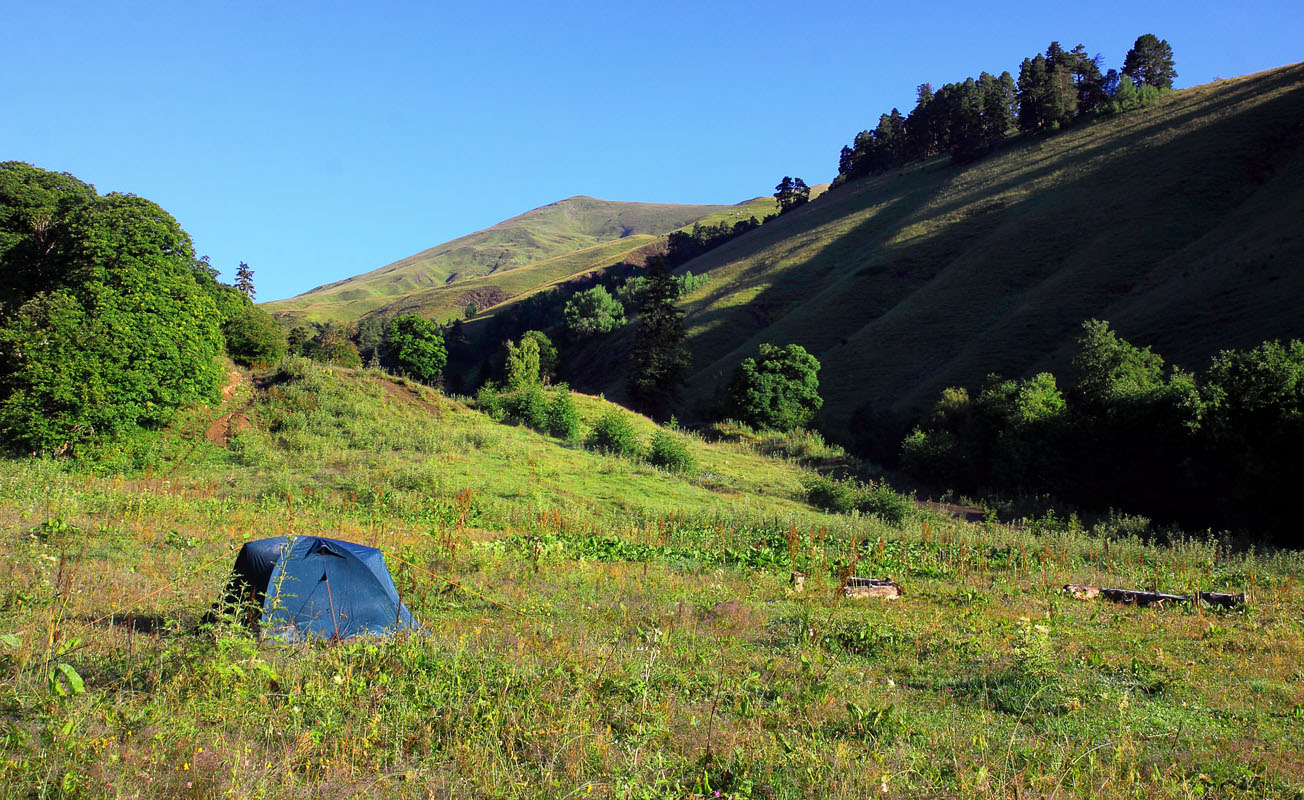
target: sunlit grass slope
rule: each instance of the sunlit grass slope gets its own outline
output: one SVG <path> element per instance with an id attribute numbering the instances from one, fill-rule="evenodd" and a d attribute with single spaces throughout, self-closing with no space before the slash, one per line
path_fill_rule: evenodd
<path id="1" fill-rule="evenodd" d="M 447 242 L 367 273 L 317 288 L 291 299 L 265 304 L 268 311 L 278 316 L 313 321 L 348 321 L 415 292 L 421 292 L 484 275 L 498 276 L 517 268 L 602 245 L 612 252 L 619 250 L 619 242 L 635 236 L 648 237 L 662 235 L 707 216 L 729 215 L 739 209 L 735 206 L 661 204 L 607 201 L 580 196 L 537 208 L 486 229 Z"/>
<path id="2" fill-rule="evenodd" d="M 1167 94 L 1154 106 L 1040 137 L 1023 139 L 973 165 L 955 168 L 943 158 L 854 182 L 686 266 L 711 276 L 710 285 L 687 302 L 690 342 L 696 371 L 689 383 L 689 404 L 703 401 L 760 342 L 800 343 L 820 358 L 825 430 L 844 433 L 851 413 L 863 404 L 878 412 L 927 407 L 947 384 L 975 385 L 991 372 L 1019 375 L 1049 369 L 1063 375 L 1083 319 L 1107 318 L 1125 339 L 1154 348 L 1174 363 L 1199 370 L 1218 349 L 1304 335 L 1299 303 L 1304 293 L 1304 66 L 1298 65 Z"/>
<path id="3" fill-rule="evenodd" d="M 370 312 L 388 317 L 403 313 L 415 313 L 442 323 L 463 315 L 468 304 L 475 301 L 479 313 L 492 314 L 534 293 L 623 262 L 642 264 L 649 257 L 664 251 L 666 236 L 632 235 L 509 270 L 428 289 L 412 291 Z M 773 211 L 773 198 L 757 198 L 707 215 L 693 223 L 706 225 L 745 220 L 753 216 L 760 218 Z M 345 302 L 340 311 L 347 314 L 356 311 Z M 692 223 L 680 229 L 691 229 Z"/>
<path id="4" fill-rule="evenodd" d="M 161 434 L 99 449 L 88 462 L 5 459 L 0 468 L 0 795 L 18 797 L 380 797 L 865 798 L 949 797 L 1292 798 L 1304 793 L 1304 673 L 1304 563 L 1297 555 L 1231 552 L 1211 541 L 1146 542 L 1126 518 L 1090 529 L 1049 517 L 1016 527 L 970 524 L 922 513 L 901 522 L 817 513 L 801 503 L 799 463 L 762 457 L 751 445 L 684 440 L 698 463 L 693 474 L 674 475 L 497 422 L 453 400 L 373 371 L 338 370 L 294 360 L 216 409 L 194 409 Z M 332 535 L 381 547 L 403 596 L 428 636 L 289 646 L 255 638 L 237 626 L 197 627 L 224 584 L 238 544 L 254 537 L 305 534 Z M 1130 608 L 1064 599 L 1058 588 L 1068 581 L 1186 591 L 1196 587 L 1252 593 L 1241 611 Z M 838 573 L 896 577 L 906 594 L 895 602 L 850 602 L 834 590 Z M 586 427 L 613 407 L 601 398 L 576 397 Z M 818 455 L 818 441 L 793 437 L 788 452 Z M 787 583 L 794 566 L 808 575 L 801 594 Z M 635 417 L 643 440 L 656 428 Z"/>

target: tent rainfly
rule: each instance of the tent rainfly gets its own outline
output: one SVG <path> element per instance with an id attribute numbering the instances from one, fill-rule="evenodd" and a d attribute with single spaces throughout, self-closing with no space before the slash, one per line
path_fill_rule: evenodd
<path id="1" fill-rule="evenodd" d="M 421 631 L 406 606 L 401 602 L 380 550 L 350 542 L 313 536 L 269 538 L 245 543 L 239 552 L 226 596 L 228 602 L 262 608 L 258 620 L 267 636 L 293 642 L 315 638 L 340 639 L 361 635 L 388 635 L 403 631 Z"/>

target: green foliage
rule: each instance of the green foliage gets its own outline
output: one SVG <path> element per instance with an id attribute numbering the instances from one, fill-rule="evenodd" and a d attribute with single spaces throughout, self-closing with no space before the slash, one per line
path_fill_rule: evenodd
<path id="1" fill-rule="evenodd" d="M 612 407 L 594 425 L 587 443 L 592 448 L 607 454 L 634 457 L 641 455 L 641 448 L 628 413 Z"/>
<path id="2" fill-rule="evenodd" d="M 728 413 L 749 425 L 786 431 L 809 424 L 823 402 L 818 393 L 820 363 L 800 345 L 790 344 L 782 348 L 766 343 L 760 345 L 758 357 L 744 359 L 735 372 L 727 390 Z"/>
<path id="3" fill-rule="evenodd" d="M 549 424 L 549 404 L 548 399 L 541 385 L 536 382 L 517 387 L 509 394 L 504 395 L 504 405 L 509 414 L 534 430 L 547 431 Z"/>
<path id="4" fill-rule="evenodd" d="M 303 325 L 297 325 L 292 328 L 286 336 L 287 342 L 287 350 L 290 354 L 300 356 L 305 355 L 305 350 L 315 335 L 314 331 L 307 326 Z"/>
<path id="5" fill-rule="evenodd" d="M 240 262 L 236 272 L 236 279 L 233 286 L 236 290 L 243 294 L 245 298 L 251 302 L 255 299 L 256 293 L 253 278 L 254 272 L 244 261 Z"/>
<path id="6" fill-rule="evenodd" d="M 625 321 L 624 309 L 618 301 L 612 297 L 606 288 L 600 285 L 577 294 L 565 304 L 564 317 L 568 331 L 577 338 L 587 338 L 608 333 L 624 325 Z"/>
<path id="7" fill-rule="evenodd" d="M 1249 351 L 1226 350 L 1214 358 L 1204 379 L 1174 368 L 1165 375 L 1162 357 L 1119 338 L 1104 321 L 1086 321 L 1073 364 L 1080 377 L 1065 400 L 1051 374 L 1043 373 L 1022 382 L 991 377 L 973 403 L 962 389 L 946 389 L 930 417 L 902 441 L 902 465 L 910 474 L 949 488 L 974 489 L 986 484 L 1020 492 L 1048 492 L 1096 508 L 1123 507 L 1171 520 L 1218 520 L 1224 525 L 1277 534 L 1283 543 L 1293 542 L 1291 518 L 1295 510 L 1286 500 L 1304 477 L 1297 454 L 1304 448 L 1304 342 L 1269 342 Z"/>
<path id="8" fill-rule="evenodd" d="M 44 290 L 58 279 L 59 264 L 49 257 L 67 242 L 66 220 L 74 210 L 94 201 L 97 197 L 94 187 L 66 173 L 54 173 L 19 161 L 0 162 L 0 266 L 0 316 L 11 313 L 38 292 Z"/>
<path id="9" fill-rule="evenodd" d="M 1116 336 L 1106 321 L 1089 320 L 1083 324 L 1083 332 L 1078 341 L 1078 351 L 1073 360 L 1073 365 L 1078 374 L 1075 394 L 1085 408 L 1102 411 L 1148 401 L 1164 390 L 1163 358 L 1148 348 L 1138 348 Z"/>
<path id="10" fill-rule="evenodd" d="M 972 462 L 967 458 L 966 443 L 962 443 L 954 433 L 943 428 L 926 430 L 916 427 L 901 443 L 900 466 L 909 475 L 923 477 L 939 486 L 952 487 L 969 486 L 973 484 Z"/>
<path id="11" fill-rule="evenodd" d="M 692 456 L 687 446 L 682 439 L 669 431 L 659 429 L 652 434 L 649 445 L 648 460 L 654 465 L 672 472 L 689 473 L 694 470 L 695 464 Z"/>
<path id="12" fill-rule="evenodd" d="M 201 277 L 189 237 L 168 213 L 144 198 L 114 194 L 93 200 L 77 193 L 80 205 L 61 201 L 57 243 L 45 241 L 35 229 L 28 244 L 10 240 L 8 248 L 34 257 L 14 257 L 24 289 L 35 292 L 0 322 L 0 437 L 10 446 L 28 450 L 51 450 L 94 435 L 115 435 L 132 426 L 158 426 L 184 405 L 215 398 L 223 372 L 216 358 L 222 345 L 217 306 L 201 284 Z M 20 209 L 8 211 L 11 221 L 33 211 Z"/>
<path id="13" fill-rule="evenodd" d="M 478 389 L 475 400 L 475 407 L 495 421 L 502 421 L 506 415 L 506 407 L 497 386 L 491 381 L 487 381 Z"/>
<path id="14" fill-rule="evenodd" d="M 552 399 L 547 406 L 547 432 L 551 435 L 569 442 L 579 441 L 580 419 L 571 397 L 569 387 L 562 383 L 556 389 Z"/>
<path id="15" fill-rule="evenodd" d="M 679 290 L 664 261 L 658 258 L 649 263 L 648 283 L 643 299 L 631 361 L 630 394 L 639 409 L 657 416 L 666 410 L 686 378 L 691 360 L 685 345 L 685 333 L 682 320 L 684 313 L 673 304 Z"/>
<path id="16" fill-rule="evenodd" d="M 1138 37 L 1132 48 L 1126 55 L 1123 70 L 1124 75 L 1134 80 L 1137 84 L 1152 87 L 1159 90 L 1172 89 L 1173 80 L 1178 76 L 1174 64 L 1172 47 L 1166 42 L 1149 33 Z"/>
<path id="17" fill-rule="evenodd" d="M 369 316 L 358 320 L 353 338 L 361 359 L 369 366 L 379 365 L 389 357 L 386 351 L 386 321 L 379 316 Z"/>
<path id="18" fill-rule="evenodd" d="M 352 340 L 351 333 L 345 326 L 328 322 L 303 348 L 305 356 L 315 361 L 347 367 L 362 367 L 362 360 L 357 348 Z"/>
<path id="19" fill-rule="evenodd" d="M 506 344 L 506 362 L 505 367 L 507 387 L 509 391 L 517 391 L 540 385 L 540 350 L 538 340 L 531 337 L 522 339 L 519 344 L 510 340 Z"/>
<path id="20" fill-rule="evenodd" d="M 780 214 L 790 211 L 808 202 L 810 198 L 810 189 L 801 178 L 792 178 L 785 175 L 776 187 L 774 195 Z"/>
<path id="21" fill-rule="evenodd" d="M 557 378 L 560 365 L 559 354 L 557 348 L 545 333 L 538 330 L 529 330 L 522 334 L 522 341 L 527 339 L 532 340 L 536 343 L 538 348 L 539 374 L 545 383 L 550 383 Z"/>
<path id="22" fill-rule="evenodd" d="M 816 507 L 830 512 L 847 514 L 856 511 L 862 514 L 878 516 L 890 524 L 898 525 L 918 515 L 918 509 L 913 499 L 894 490 L 884 481 L 870 481 L 865 483 L 852 479 L 841 479 L 829 476 L 811 475 L 803 480 L 806 501 Z"/>
<path id="23" fill-rule="evenodd" d="M 439 382 L 447 360 L 447 352 L 438 325 L 415 314 L 406 314 L 395 318 L 387 326 L 385 334 L 386 348 L 393 362 L 401 372 L 424 383 L 435 384 Z"/>
<path id="24" fill-rule="evenodd" d="M 286 355 L 287 343 L 285 334 L 272 317 L 260 308 L 251 304 L 246 305 L 222 325 L 222 332 L 225 338 L 227 353 L 235 362 L 246 366 L 274 364 Z"/>

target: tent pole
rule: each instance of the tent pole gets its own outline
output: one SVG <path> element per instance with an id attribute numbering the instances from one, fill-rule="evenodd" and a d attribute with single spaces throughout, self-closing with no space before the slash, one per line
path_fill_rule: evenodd
<path id="1" fill-rule="evenodd" d="M 332 621 L 334 628 L 334 632 L 333 641 L 339 641 L 338 623 L 333 603 L 333 598 L 330 587 L 328 575 L 324 571 L 323 576 L 328 593 L 328 600 L 332 617 Z"/>

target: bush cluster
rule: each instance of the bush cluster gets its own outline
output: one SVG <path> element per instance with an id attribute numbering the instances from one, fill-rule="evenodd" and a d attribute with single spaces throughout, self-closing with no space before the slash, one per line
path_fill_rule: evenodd
<path id="1" fill-rule="evenodd" d="M 1171 521 L 1273 533 L 1280 544 L 1300 544 L 1292 499 L 1304 475 L 1304 361 L 1304 342 L 1268 342 L 1248 351 L 1226 350 L 1214 358 L 1203 377 L 1165 366 L 1162 356 L 1118 338 L 1104 321 L 1085 322 L 1074 361 L 1077 381 L 1063 392 L 1049 372 L 1021 381 L 991 376 L 975 396 L 959 386 L 945 389 L 931 415 L 902 442 L 901 461 L 906 472 L 936 485 L 972 492 L 990 488 L 1029 494 L 1047 493 L 1093 508 L 1121 507 Z"/>
<path id="2" fill-rule="evenodd" d="M 612 407 L 595 424 L 588 441 L 590 447 L 605 453 L 635 458 L 643 454 L 628 413 Z"/>
<path id="3" fill-rule="evenodd" d="M 655 431 L 650 440 L 648 458 L 653 465 L 663 468 L 671 472 L 688 473 L 694 469 L 694 460 L 685 443 L 673 434 L 664 430 Z"/>
<path id="4" fill-rule="evenodd" d="M 818 475 L 806 479 L 803 484 L 805 489 L 807 502 L 824 510 L 839 513 L 858 511 L 863 514 L 879 516 L 889 523 L 900 524 L 917 513 L 917 506 L 912 498 L 895 491 L 883 481 L 870 481 L 865 483 L 852 479 L 842 479 Z"/>

